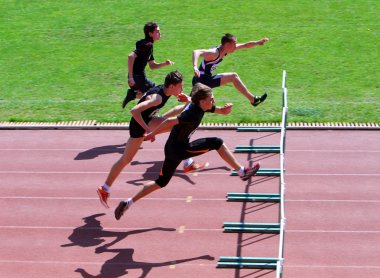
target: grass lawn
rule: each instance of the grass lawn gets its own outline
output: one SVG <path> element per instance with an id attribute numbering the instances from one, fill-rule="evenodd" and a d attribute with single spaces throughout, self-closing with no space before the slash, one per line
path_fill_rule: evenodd
<path id="1" fill-rule="evenodd" d="M 169 59 L 175 62 L 174 66 L 152 71 L 147 68 L 147 76 L 157 84 L 163 83 L 164 76 L 171 70 L 179 69 L 185 77 L 184 90 L 189 93 L 193 74 L 191 59 L 193 49 L 208 48 L 219 44 L 220 38 L 226 32 L 236 34 L 239 43 L 269 37 L 270 41 L 266 45 L 240 51 L 226 57 L 215 73 L 237 72 L 251 91 L 260 94 L 267 90 L 269 96 L 266 103 L 254 108 L 230 85 L 214 89 L 217 105 L 233 101 L 234 109 L 230 116 L 206 115 L 205 122 L 279 122 L 281 117 L 281 87 L 282 69 L 287 71 L 289 113 L 288 120 L 292 122 L 379 122 L 380 116 L 379 82 L 380 78 L 379 53 L 380 38 L 379 27 L 379 2 L 375 0 L 323 0 L 319 1 L 301 0 L 236 0 L 203 1 L 197 0 L 144 1 L 139 0 L 117 1 L 51 1 L 1 0 L 0 31 L 0 121 L 59 121 L 96 120 L 102 122 L 125 122 L 130 120 L 129 109 L 123 110 L 120 105 L 127 88 L 127 56 L 134 48 L 135 42 L 143 37 L 142 26 L 148 21 L 158 21 L 162 32 L 162 39 L 155 44 L 155 59 L 159 62 Z M 170 100 L 168 107 L 176 104 L 176 100 Z"/>

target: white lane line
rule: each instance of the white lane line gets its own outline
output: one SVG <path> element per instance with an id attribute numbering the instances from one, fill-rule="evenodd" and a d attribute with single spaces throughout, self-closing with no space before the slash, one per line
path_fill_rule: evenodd
<path id="1" fill-rule="evenodd" d="M 150 229 L 152 227 L 147 227 L 143 228 L 139 227 L 133 228 L 128 228 L 124 227 L 120 228 L 116 227 L 104 227 L 100 228 L 96 227 L 84 227 L 80 226 L 74 227 L 67 227 L 39 226 L 23 226 L 7 225 L 3 225 L 5 226 L 0 226 L 0 229 L 17 229 L 24 230 L 22 229 L 40 230 L 38 229 L 45 230 L 43 229 L 50 230 L 72 230 L 76 229 L 85 230 L 105 230 L 110 231 L 114 230 L 129 231 L 133 231 Z M 220 232 L 224 230 L 221 228 L 185 228 L 185 226 L 181 226 L 178 228 L 173 228 L 173 231 L 177 231 L 179 233 L 183 233 L 185 230 L 188 231 L 213 232 Z"/>
<path id="2" fill-rule="evenodd" d="M 0 263 L 6 263 L 27 264 L 49 264 L 68 265 L 66 264 L 73 265 L 104 265 L 104 262 L 90 262 L 68 261 L 43 261 L 21 260 L 0 260 Z M 138 262 L 119 262 L 121 263 L 115 262 L 107 262 L 107 264 L 112 265 L 132 266 L 136 266 L 138 267 L 142 265 L 142 263 Z M 181 263 L 181 266 L 197 266 L 195 267 L 204 266 L 211 266 L 215 268 L 215 263 L 211 262 L 212 263 Z"/>
<path id="3" fill-rule="evenodd" d="M 284 268 L 324 268 L 328 268 L 328 269 L 332 268 L 336 268 L 355 269 L 379 269 L 380 267 L 380 266 L 376 265 L 368 265 L 364 266 L 362 265 L 358 266 L 350 265 L 291 265 L 291 264 L 289 265 L 285 263 Z"/>
<path id="4" fill-rule="evenodd" d="M 0 260 L 0 263 L 5 264 L 5 263 L 26 264 L 41 264 L 72 265 L 95 265 L 99 266 L 104 265 L 104 262 L 96 262 L 90 261 L 92 262 L 76 261 L 40 261 L 34 260 L 36 261 L 30 260 Z M 380 269 L 380 266 L 376 265 L 362 265 L 358 266 L 352 265 L 307 265 L 309 264 L 301 265 L 293 265 L 285 263 L 284 267 L 287 268 L 329 268 L 327 269 L 334 268 L 357 269 Z M 203 262 L 201 263 L 181 263 L 181 267 L 185 266 L 196 267 L 211 267 L 215 268 L 215 262 L 207 263 Z M 108 265 L 121 265 L 125 266 L 129 265 L 133 266 L 137 265 L 137 266 L 142 264 L 137 262 L 135 263 L 131 263 L 119 262 L 121 263 L 113 262 L 109 262 Z"/>
<path id="5" fill-rule="evenodd" d="M 115 230 L 128 231 L 145 230 L 150 228 L 148 227 L 143 228 L 139 227 L 132 228 L 120 227 L 122 228 L 114 227 L 104 227 L 100 228 L 94 227 L 81 227 L 83 226 L 75 227 L 62 227 L 56 226 L 58 227 L 48 226 L 24 226 L 7 225 L 3 226 L 0 226 L 0 229 L 4 229 L 35 230 L 69 230 L 79 229 L 84 230 L 105 230 L 110 231 Z M 373 231 L 367 230 L 289 230 L 285 229 L 285 233 L 324 233 L 329 234 L 327 233 L 354 234 L 380 234 L 380 230 L 371 230 Z M 223 228 L 185 228 L 185 226 L 181 226 L 173 230 L 178 232 L 182 234 L 185 230 L 188 232 L 192 231 L 197 232 L 219 232 L 223 231 Z"/>
<path id="6" fill-rule="evenodd" d="M 21 199 L 21 200 L 25 199 L 29 199 L 34 200 L 32 199 L 53 200 L 80 200 L 78 201 L 87 200 L 98 200 L 98 197 L 72 197 L 58 196 L 60 197 L 54 196 L 0 196 L 0 200 L 3 199 Z M 285 199 L 286 202 L 322 202 L 345 203 L 380 203 L 380 200 L 359 200 L 339 199 L 341 200 L 335 199 Z M 179 201 L 183 202 L 183 201 L 187 202 L 200 201 L 226 201 L 226 198 L 193 198 L 192 196 L 189 201 L 189 197 L 179 198 L 169 198 L 171 197 L 163 198 L 151 198 L 147 197 L 149 198 L 144 198 L 144 200 L 158 201 Z M 125 198 L 113 198 L 113 200 L 122 200 Z"/>
<path id="7" fill-rule="evenodd" d="M 285 233 L 358 233 L 358 234 L 362 233 L 373 234 L 380 234 L 380 231 L 378 230 L 371 231 L 367 230 L 357 230 L 359 231 L 353 230 L 289 230 L 285 229 Z"/>
<path id="8" fill-rule="evenodd" d="M 110 172 L 96 171 L 68 171 L 64 172 L 60 171 L 0 171 L 0 174 L 57 174 L 107 174 Z M 349 173 L 351 174 L 343 173 L 287 173 L 285 170 L 285 176 L 380 176 L 380 173 Z M 198 175 L 228 175 L 231 173 L 226 171 L 224 172 L 204 172 L 200 171 Z M 121 175 L 126 174 L 145 174 L 147 171 L 141 172 L 136 171 L 134 172 L 122 172 Z M 149 172 L 149 174 L 158 174 L 161 172 Z M 186 175 L 180 172 L 176 174 L 181 174 Z M 256 177 L 261 177 L 260 175 Z M 278 176 L 273 176 L 276 177 Z"/>
<path id="9" fill-rule="evenodd" d="M 3 199 L 35 199 L 56 200 L 98 200 L 98 198 L 96 197 L 67 197 L 61 196 L 63 197 L 51 196 L 0 196 L 0 200 Z M 143 199 L 145 200 L 158 201 L 179 201 L 184 202 L 182 201 L 188 202 L 188 198 L 151 198 L 148 197 Z M 226 201 L 226 198 L 192 198 L 191 201 Z M 123 200 L 126 198 L 111 198 L 114 200 Z"/>
<path id="10" fill-rule="evenodd" d="M 380 150 L 351 150 L 329 150 L 323 149 L 325 150 L 318 150 L 302 149 L 296 150 L 298 149 L 291 149 L 293 150 L 286 149 L 286 152 L 315 152 L 326 153 L 324 152 L 331 153 L 364 153 L 362 152 L 369 153 L 376 153 L 380 152 Z"/>
<path id="11" fill-rule="evenodd" d="M 37 148 L 33 149 L 25 148 L 14 148 L 0 149 L 0 151 L 77 151 L 82 153 L 91 151 L 95 152 L 99 152 L 99 154 L 102 154 L 102 151 L 114 151 L 115 149 L 119 150 L 123 150 L 125 146 L 119 146 L 121 147 L 110 148 L 94 147 L 94 149 L 85 149 L 69 148 L 61 149 L 63 148 L 47 149 Z M 286 152 L 304 152 L 337 153 L 376 153 L 380 152 L 380 150 L 366 150 L 362 149 L 358 150 L 358 149 L 354 150 L 350 149 L 346 150 L 336 150 L 320 149 L 322 150 L 314 149 L 287 149 Z M 163 151 L 163 148 L 150 148 L 148 149 L 141 149 L 138 151 Z M 113 153 L 117 153 L 116 151 Z"/>
<path id="12" fill-rule="evenodd" d="M 301 200 L 291 199 L 289 200 L 285 199 L 285 202 L 326 202 L 343 203 L 380 203 L 380 200 L 362 200 L 364 199 L 358 200 L 346 200 L 348 199 L 342 200 L 336 200 L 324 199 L 320 199 L 306 200 L 308 199 Z"/>

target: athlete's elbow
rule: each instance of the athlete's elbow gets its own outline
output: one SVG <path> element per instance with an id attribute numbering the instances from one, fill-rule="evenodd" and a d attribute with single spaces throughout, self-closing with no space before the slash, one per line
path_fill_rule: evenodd
<path id="1" fill-rule="evenodd" d="M 135 107 L 131 109 L 130 112 L 133 117 L 134 117 L 139 113 Z"/>

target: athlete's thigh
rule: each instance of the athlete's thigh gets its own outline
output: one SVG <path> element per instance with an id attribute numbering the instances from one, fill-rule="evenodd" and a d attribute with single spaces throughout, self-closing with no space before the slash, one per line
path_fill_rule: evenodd
<path id="1" fill-rule="evenodd" d="M 205 138 L 201 138 L 193 141 L 189 143 L 187 147 L 185 149 L 186 152 L 188 157 L 191 157 L 200 155 L 208 152 L 212 150 L 216 150 L 220 148 L 220 147 L 223 143 L 223 140 L 217 137 L 209 137 Z"/>
<path id="2" fill-rule="evenodd" d="M 126 144 L 123 156 L 132 160 L 135 155 L 139 149 L 142 143 L 143 143 L 144 137 L 134 138 L 130 137 L 126 143 Z"/>
<path id="3" fill-rule="evenodd" d="M 224 85 L 228 83 L 233 82 L 234 78 L 236 77 L 236 73 L 231 72 L 229 73 L 222 73 L 217 75 L 220 76 L 220 86 Z"/>
<path id="4" fill-rule="evenodd" d="M 195 85 L 196 83 L 200 83 L 205 85 L 211 88 L 219 87 L 221 84 L 221 78 L 219 74 L 214 76 L 210 76 L 202 74 L 199 78 L 195 76 L 193 79 L 192 84 Z"/>
<path id="5" fill-rule="evenodd" d="M 130 120 L 129 127 L 129 133 L 131 138 L 139 138 L 143 137 L 145 133 L 145 129 L 133 118 Z"/>
<path id="6" fill-rule="evenodd" d="M 145 76 L 143 75 L 134 75 L 134 79 L 136 84 L 135 87 L 139 90 L 144 93 L 155 86 L 156 85 Z"/>
<path id="7" fill-rule="evenodd" d="M 155 130 L 162 122 L 166 120 L 166 118 L 161 116 L 155 116 L 149 121 L 148 125 L 151 131 Z M 166 132 L 169 130 L 165 130 L 160 133 Z"/>
<path id="8" fill-rule="evenodd" d="M 181 162 L 181 160 L 179 159 L 168 159 L 166 156 L 160 173 L 160 174 L 158 178 L 155 182 L 161 187 L 165 187 L 169 182 L 173 176 L 178 166 Z"/>

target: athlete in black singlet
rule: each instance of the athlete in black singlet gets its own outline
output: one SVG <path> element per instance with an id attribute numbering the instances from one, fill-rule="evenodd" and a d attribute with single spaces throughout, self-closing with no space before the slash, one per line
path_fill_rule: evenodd
<path id="1" fill-rule="evenodd" d="M 177 167 L 183 159 L 200 155 L 215 149 L 221 157 L 234 169 L 236 170 L 243 181 L 247 180 L 257 172 L 261 166 L 257 162 L 253 168 L 245 168 L 238 162 L 221 138 L 215 137 L 202 138 L 190 142 L 190 138 L 193 133 L 201 122 L 205 112 L 210 112 L 222 114 L 229 114 L 232 108 L 232 104 L 227 104 L 222 107 L 215 107 L 214 103 L 214 99 L 211 88 L 198 82 L 193 88 L 191 95 L 192 102 L 178 117 L 168 118 L 153 131 L 145 136 L 146 140 L 155 141 L 155 135 L 165 130 L 172 128 L 170 135 L 165 145 L 165 159 L 158 179 L 145 185 L 143 189 L 132 198 L 120 202 L 118 206 L 115 210 L 115 217 L 118 221 L 126 210 L 135 202 L 154 191 L 164 187 L 168 184 L 174 173 Z"/>
<path id="2" fill-rule="evenodd" d="M 113 166 L 110 171 L 104 185 L 98 187 L 97 192 L 101 202 L 105 207 L 109 208 L 108 201 L 110 188 L 123 169 L 131 162 L 144 140 L 144 133 L 148 133 L 153 129 L 154 129 L 167 118 L 156 115 L 159 109 L 164 106 L 171 95 L 177 97 L 179 101 L 186 102 L 188 101 L 188 97 L 182 93 L 182 84 L 183 76 L 177 71 L 173 71 L 166 76 L 164 85 L 160 85 L 153 88 L 148 91 L 139 102 L 131 111 L 133 116 L 131 119 L 129 128 L 130 136 L 126 144 L 124 153 L 120 158 Z M 183 106 L 179 106 L 165 114 L 169 115 L 174 115 L 178 114 L 183 110 Z"/>
<path id="3" fill-rule="evenodd" d="M 238 44 L 235 36 L 230 34 L 225 34 L 221 40 L 221 44 L 217 47 L 206 50 L 206 49 L 193 50 L 193 60 L 194 76 L 192 81 L 193 85 L 199 82 L 212 88 L 218 87 L 232 82 L 236 89 L 248 99 L 253 106 L 256 106 L 265 101 L 267 94 L 265 93 L 259 97 L 252 94 L 240 79 L 237 73 L 224 73 L 213 75 L 213 73 L 217 67 L 223 60 L 226 55 L 232 53 L 237 50 L 254 47 L 258 45 L 262 45 L 270 39 L 264 38 L 258 41 L 254 41 Z M 202 55 L 203 59 L 198 69 L 197 64 L 200 56 Z"/>
<path id="4" fill-rule="evenodd" d="M 156 85 L 146 77 L 145 68 L 148 63 L 151 70 L 152 69 L 158 69 L 170 65 L 175 64 L 171 61 L 167 60 L 161 63 L 156 63 L 154 58 L 153 51 L 153 45 L 155 41 L 159 40 L 161 36 L 159 27 L 157 23 L 153 22 L 149 22 L 145 24 L 144 29 L 145 38 L 140 40 L 136 42 L 136 49 L 128 55 L 128 83 L 130 87 L 127 92 L 127 95 L 124 100 L 122 106 L 124 109 L 128 102 L 136 98 L 141 98 L 142 95 L 151 88 Z"/>

